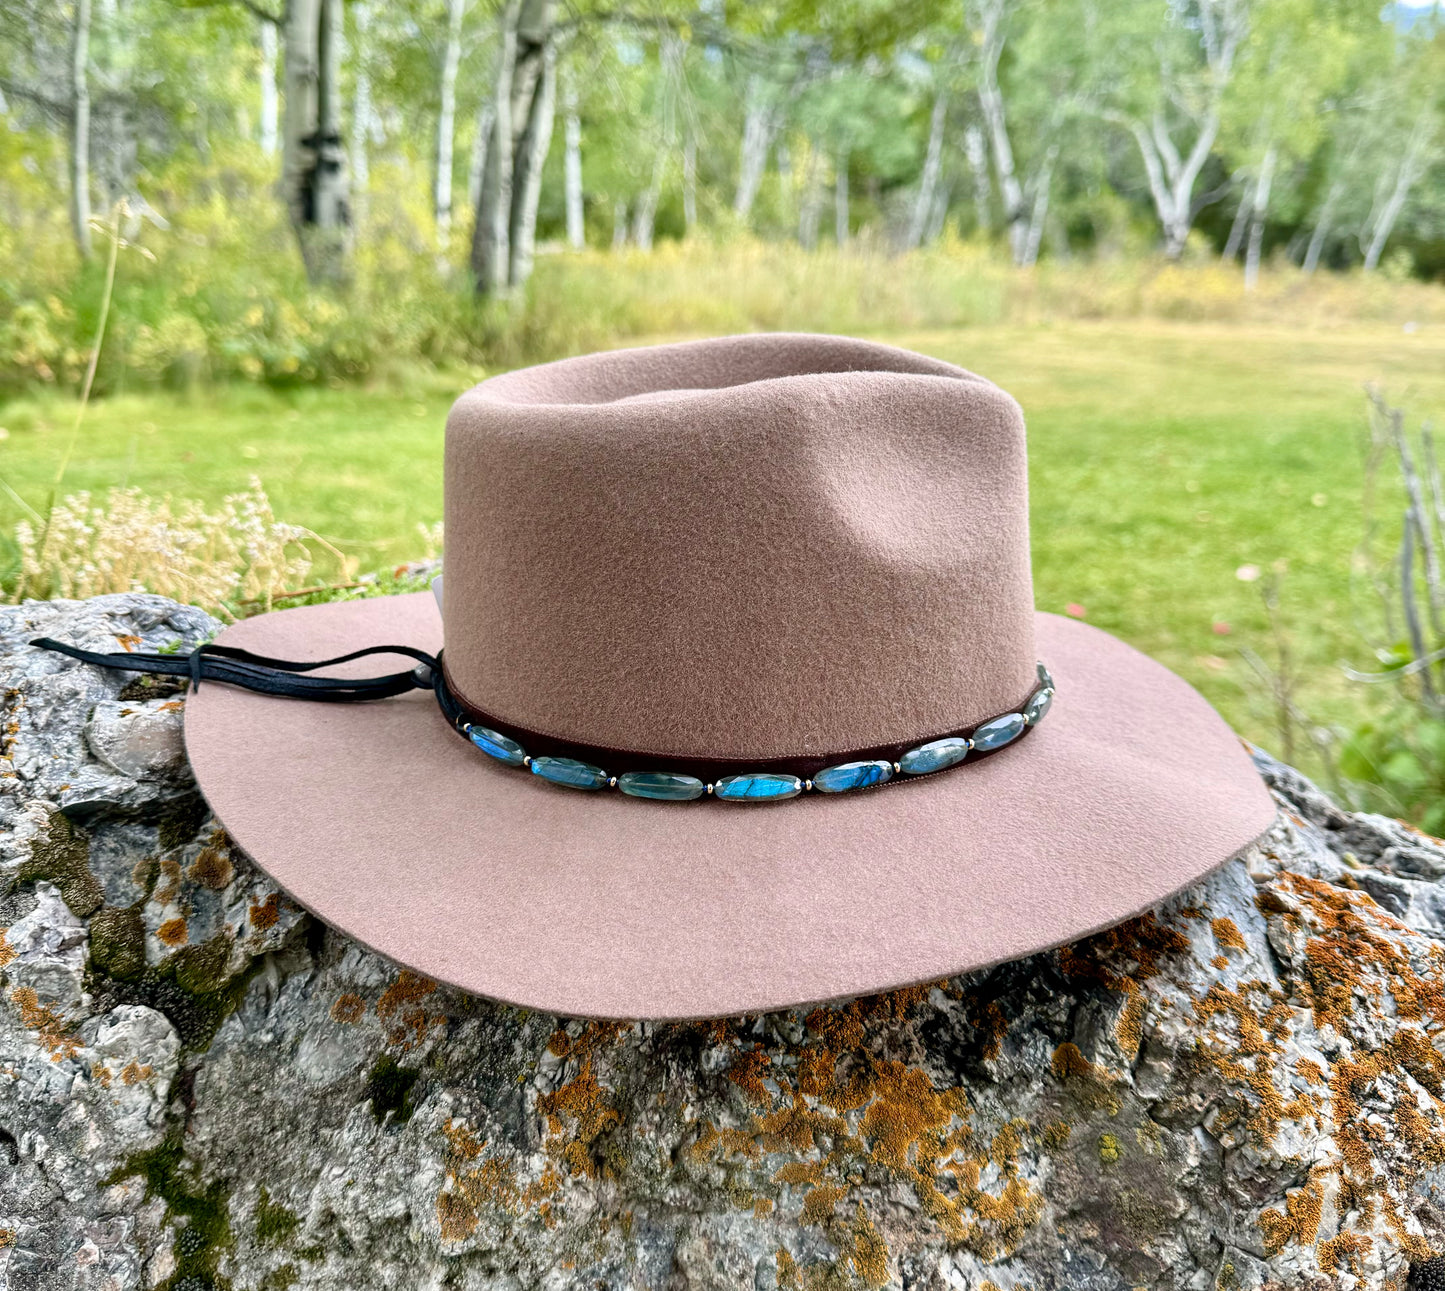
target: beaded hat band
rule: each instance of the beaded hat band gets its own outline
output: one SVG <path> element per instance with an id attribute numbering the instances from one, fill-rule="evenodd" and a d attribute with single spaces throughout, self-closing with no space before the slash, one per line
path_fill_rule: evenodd
<path id="1" fill-rule="evenodd" d="M 371 647 L 332 659 L 307 663 L 272 658 L 208 643 L 187 654 L 107 653 L 89 651 L 48 638 L 39 638 L 30 645 L 108 669 L 187 677 L 194 691 L 207 679 L 266 694 L 328 702 L 356 702 L 390 697 L 414 689 L 433 689 L 443 715 L 458 733 L 489 758 L 506 767 L 523 769 L 551 784 L 583 791 L 615 790 L 632 797 L 660 801 L 692 801 L 708 797 L 735 803 L 778 803 L 808 793 L 832 795 L 925 777 L 983 758 L 1022 739 L 1048 713 L 1055 694 L 1054 681 L 1043 663 L 1037 665 L 1038 686 L 1017 708 L 963 728 L 928 737 L 827 754 L 765 759 L 671 757 L 578 743 L 521 728 L 473 708 L 458 697 L 448 679 L 443 657 L 404 646 Z M 419 665 L 412 670 L 359 679 L 310 676 L 306 674 L 363 657 L 386 654 L 415 658 Z"/>

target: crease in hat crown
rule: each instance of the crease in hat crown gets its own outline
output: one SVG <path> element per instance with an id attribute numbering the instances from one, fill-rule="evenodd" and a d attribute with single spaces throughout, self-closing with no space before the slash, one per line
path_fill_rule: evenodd
<path id="1" fill-rule="evenodd" d="M 1023 418 L 1015 402 L 993 384 L 960 368 L 892 347 L 837 337 L 771 334 L 614 352 L 534 367 L 484 381 L 455 403 L 447 425 L 445 631 L 448 672 L 462 700 L 522 727 L 586 743 L 675 755 L 782 757 L 912 738 L 971 724 L 1008 707 L 1029 687 L 1036 664 Z"/>

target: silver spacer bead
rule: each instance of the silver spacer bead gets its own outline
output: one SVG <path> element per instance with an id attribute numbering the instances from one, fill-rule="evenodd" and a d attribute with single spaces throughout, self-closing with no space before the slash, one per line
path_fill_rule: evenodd
<path id="1" fill-rule="evenodd" d="M 966 737 L 965 743 L 966 742 L 968 751 L 973 751 L 975 747 L 974 742 L 971 737 Z"/>
<path id="2" fill-rule="evenodd" d="M 893 772 L 896 774 L 901 773 L 902 768 L 900 762 L 893 762 L 892 765 Z"/>
<path id="3" fill-rule="evenodd" d="M 706 793 L 709 795 L 713 795 L 715 787 L 713 783 L 708 783 L 706 786 Z"/>
<path id="4" fill-rule="evenodd" d="M 809 779 L 804 782 L 804 787 L 805 791 L 812 791 L 814 787 L 812 779 Z"/>
<path id="5" fill-rule="evenodd" d="M 470 722 L 463 722 L 460 728 L 463 734 L 470 736 L 472 725 Z"/>
<path id="6" fill-rule="evenodd" d="M 531 767 L 532 760 L 529 755 L 524 755 L 522 765 L 527 767 Z"/>
<path id="7" fill-rule="evenodd" d="M 616 788 L 618 783 L 618 778 L 614 776 L 609 778 L 608 784 L 610 788 Z"/>

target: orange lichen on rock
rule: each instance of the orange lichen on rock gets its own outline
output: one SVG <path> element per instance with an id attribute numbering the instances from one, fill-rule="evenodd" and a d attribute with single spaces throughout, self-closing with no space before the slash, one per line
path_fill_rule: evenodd
<path id="1" fill-rule="evenodd" d="M 1225 949 L 1243 951 L 1247 950 L 1247 944 L 1237 925 L 1227 916 L 1221 916 L 1211 920 L 1211 929 L 1217 943 Z"/>
<path id="2" fill-rule="evenodd" d="M 121 1070 L 120 1077 L 123 1085 L 132 1086 L 153 1076 L 153 1068 L 148 1064 L 142 1064 L 133 1059 Z"/>
<path id="3" fill-rule="evenodd" d="M 17 952 L 8 943 L 6 936 L 9 927 L 0 927 L 0 968 L 4 967 L 15 959 Z"/>
<path id="4" fill-rule="evenodd" d="M 274 926 L 279 921 L 280 907 L 279 893 L 273 892 L 262 902 L 251 902 L 249 910 L 249 918 L 253 927 L 259 931 L 264 931 Z"/>
<path id="5" fill-rule="evenodd" d="M 620 1122 L 621 1115 L 596 1078 L 593 1057 L 589 1054 L 582 1059 L 577 1075 L 553 1092 L 538 1098 L 538 1112 L 546 1118 L 548 1133 L 557 1137 L 566 1133 L 570 1135 L 561 1149 L 561 1158 L 569 1174 L 591 1178 L 601 1175 L 603 1164 L 597 1148 L 598 1139 Z"/>
<path id="6" fill-rule="evenodd" d="M 176 948 L 186 945 L 189 940 L 189 932 L 185 919 L 181 917 L 175 917 L 160 924 L 156 930 L 156 938 L 169 948 Z"/>
<path id="7" fill-rule="evenodd" d="M 234 867 L 227 850 L 227 839 L 224 831 L 217 830 L 212 835 L 189 868 L 188 875 L 193 881 L 213 890 L 222 890 L 230 884 L 234 876 Z"/>
<path id="8" fill-rule="evenodd" d="M 1327 1274 L 1342 1271 L 1356 1273 L 1360 1271 L 1360 1261 L 1372 1248 L 1372 1240 L 1363 1234 L 1345 1233 L 1318 1244 L 1316 1254 L 1320 1270 Z"/>
<path id="9" fill-rule="evenodd" d="M 422 1002 L 437 990 L 437 983 L 431 979 L 403 968 L 394 982 L 383 991 L 376 1004 L 377 1017 L 385 1025 L 387 1044 L 401 1047 L 403 1054 L 420 1045 L 431 1029 L 446 1025 L 445 1014 L 428 1014 Z"/>
<path id="10" fill-rule="evenodd" d="M 1096 1078 L 1099 1074 L 1094 1066 L 1083 1054 L 1075 1042 L 1067 1041 L 1062 1043 L 1055 1049 L 1051 1063 L 1053 1074 L 1060 1080 Z"/>
<path id="11" fill-rule="evenodd" d="M 10 993 L 10 1000 L 17 1010 L 23 1025 L 36 1033 L 39 1046 L 49 1054 L 52 1061 L 58 1062 L 74 1057 L 80 1046 L 80 1039 L 69 1031 L 62 1015 L 49 1006 L 41 1004 L 36 991 L 30 987 L 18 987 Z"/>
<path id="12" fill-rule="evenodd" d="M 463 1241 L 476 1231 L 481 1213 L 489 1210 L 517 1218 L 532 1212 L 551 1227 L 551 1200 L 560 1189 L 561 1180 L 549 1164 L 533 1183 L 520 1184 L 513 1164 L 503 1157 L 483 1155 L 487 1145 L 464 1124 L 449 1118 L 442 1126 L 447 1143 L 443 1184 L 436 1203 L 438 1221 L 443 1241 Z"/>
<path id="13" fill-rule="evenodd" d="M 335 1000 L 330 1009 L 330 1018 L 339 1024 L 350 1025 L 360 1022 L 366 1011 L 366 1003 L 360 996 L 348 992 L 341 995 Z"/>
<path id="14" fill-rule="evenodd" d="M 1279 1253 L 1287 1244 L 1309 1245 L 1315 1242 L 1322 1214 L 1323 1192 L 1318 1180 L 1311 1180 L 1307 1185 L 1286 1194 L 1284 1212 L 1271 1208 L 1261 1213 L 1260 1224 L 1267 1253 L 1272 1256 Z"/>
<path id="15" fill-rule="evenodd" d="M 760 1047 L 755 1047 L 740 1054 L 726 1072 L 727 1078 L 741 1089 L 751 1103 L 764 1106 L 769 1100 L 769 1092 L 763 1080 L 763 1073 L 770 1063 L 769 1055 Z"/>

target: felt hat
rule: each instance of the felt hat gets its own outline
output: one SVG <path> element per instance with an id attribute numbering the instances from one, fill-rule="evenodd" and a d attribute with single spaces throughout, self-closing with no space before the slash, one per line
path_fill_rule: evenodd
<path id="1" fill-rule="evenodd" d="M 445 573 L 441 591 L 276 611 L 231 626 L 193 671 L 209 680 L 186 701 L 185 741 L 201 790 L 234 840 L 300 904 L 365 944 L 424 974 L 501 1001 L 569 1015 L 663 1019 L 735 1014 L 836 999 L 947 977 L 1071 941 L 1147 909 L 1236 855 L 1271 824 L 1275 809 L 1239 740 L 1199 694 L 1166 668 L 1095 627 L 1035 610 L 1031 585 L 1024 420 L 1014 400 L 981 376 L 905 350 L 832 336 L 756 335 L 591 355 L 493 377 L 460 397 L 447 420 L 445 468 Z M 364 703 L 304 702 L 292 691 L 252 693 L 272 657 L 312 662 L 390 644 L 402 648 L 386 688 L 316 698 L 383 696 Z M 327 678 L 373 677 L 376 657 L 332 664 Z"/>

